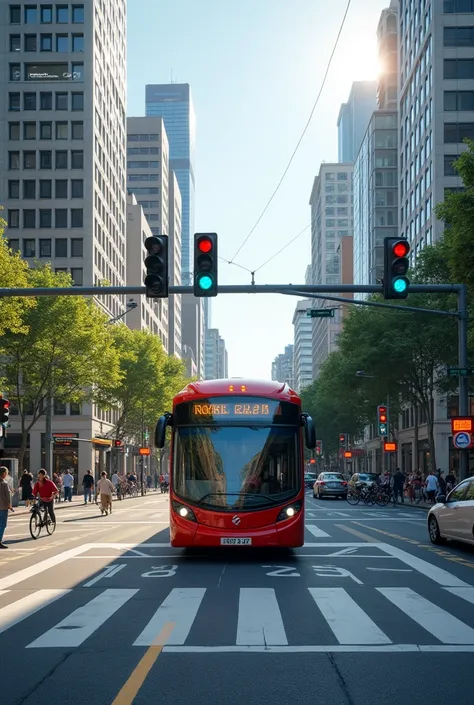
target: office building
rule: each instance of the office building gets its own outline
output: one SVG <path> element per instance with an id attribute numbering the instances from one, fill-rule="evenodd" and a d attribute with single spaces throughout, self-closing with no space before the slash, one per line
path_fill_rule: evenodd
<path id="1" fill-rule="evenodd" d="M 312 319 L 305 313 L 312 308 L 314 299 L 307 299 L 302 301 L 298 301 L 294 313 L 292 322 L 294 327 L 294 385 L 295 391 L 299 392 L 312 382 Z"/>
<path id="2" fill-rule="evenodd" d="M 397 110 L 398 104 L 398 0 L 391 0 L 390 6 L 382 11 L 377 30 L 378 56 L 379 56 L 380 72 L 377 82 L 377 108 L 380 110 Z"/>
<path id="3" fill-rule="evenodd" d="M 155 84 L 146 86 L 146 116 L 157 116 L 163 119 L 169 142 L 170 169 L 175 172 L 181 193 L 182 203 L 181 225 L 182 259 L 181 257 L 182 284 L 192 285 L 193 251 L 194 232 L 195 172 L 194 173 L 196 121 L 190 86 L 186 84 Z M 182 343 L 193 351 L 200 377 L 204 377 L 204 341 L 205 321 L 203 300 L 188 296 L 182 296 L 181 303 L 183 320 L 182 335 Z"/>
<path id="4" fill-rule="evenodd" d="M 218 328 L 211 328 L 206 330 L 205 357 L 205 380 L 218 379 L 224 379 L 228 377 L 228 354 L 226 348 L 224 339 L 220 336 Z"/>
<path id="5" fill-rule="evenodd" d="M 180 285 L 182 279 L 181 270 L 181 232 L 182 200 L 178 182 L 175 174 L 171 171 L 169 182 L 169 226 L 170 248 L 170 284 L 177 286 Z M 182 296 L 179 294 L 170 294 L 168 301 L 169 333 L 169 354 L 181 358 L 182 356 Z"/>
<path id="6" fill-rule="evenodd" d="M 294 388 L 294 345 L 286 345 L 284 353 L 278 355 L 274 360 L 272 364 L 271 379 L 277 381 L 287 383 L 292 388 Z"/>
<path id="7" fill-rule="evenodd" d="M 341 284 L 342 274 L 340 242 L 352 243 L 353 231 L 352 192 L 352 181 L 353 165 L 323 163 L 320 167 L 319 174 L 315 177 L 309 203 L 311 207 L 311 240 L 312 284 Z M 341 329 L 341 309 L 330 305 L 323 300 L 315 300 L 312 308 L 325 307 L 334 308 L 334 316 L 330 318 L 312 318 L 313 331 L 312 336 L 312 351 L 313 379 L 317 378 L 322 364 L 330 353 L 337 348 L 337 339 Z"/>
<path id="8" fill-rule="evenodd" d="M 352 84 L 350 94 L 347 102 L 341 105 L 337 122 L 338 132 L 338 163 L 345 163 L 354 162 L 357 155 L 371 115 L 376 108 L 377 81 L 357 81 Z"/>
<path id="9" fill-rule="evenodd" d="M 35 259 L 51 262 L 54 269 L 70 273 L 76 285 L 98 285 L 105 280 L 116 286 L 126 284 L 126 192 L 125 183 L 126 161 L 126 0 L 61 3 L 16 3 L 0 0 L 1 61 L 2 65 L 0 114 L 2 125 L 0 159 L 0 199 L 8 225 L 6 233 L 11 246 L 33 265 Z M 89 405 L 54 404 L 53 432 L 65 432 L 74 437 L 90 438 L 107 433 L 112 428 L 114 415 Z M 80 483 L 86 468 L 98 468 L 102 455 L 89 444 L 74 442 L 54 449 L 54 469 L 73 468 Z M 44 465 L 44 420 L 40 419 L 29 433 L 29 462 L 32 469 Z M 112 318 L 124 312 L 124 297 L 108 294 L 97 301 Z M 13 454 L 19 449 L 19 417 L 11 416 L 12 427 L 6 443 L 6 453 Z"/>

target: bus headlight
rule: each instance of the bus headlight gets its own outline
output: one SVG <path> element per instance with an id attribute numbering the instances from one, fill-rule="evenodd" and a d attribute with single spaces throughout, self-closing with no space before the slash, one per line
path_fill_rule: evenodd
<path id="1" fill-rule="evenodd" d="M 278 517 L 276 521 L 280 521 L 292 518 L 300 512 L 301 508 L 301 502 L 297 501 L 283 508 Z"/>
<path id="2" fill-rule="evenodd" d="M 191 521 L 197 522 L 194 512 L 188 507 L 176 501 L 172 501 L 172 506 L 175 512 L 181 517 Z"/>

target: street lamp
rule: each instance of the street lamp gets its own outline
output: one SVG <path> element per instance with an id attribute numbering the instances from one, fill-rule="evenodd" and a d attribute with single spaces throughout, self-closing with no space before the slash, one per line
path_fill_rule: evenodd
<path id="1" fill-rule="evenodd" d="M 106 325 L 111 324 L 119 320 L 125 316 L 129 311 L 136 309 L 138 305 L 137 302 L 131 299 L 127 302 L 125 311 L 117 316 L 112 318 L 107 321 L 106 320 Z"/>

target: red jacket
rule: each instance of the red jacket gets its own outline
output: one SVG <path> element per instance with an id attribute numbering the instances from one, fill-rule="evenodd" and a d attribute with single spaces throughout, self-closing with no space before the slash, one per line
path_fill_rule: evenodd
<path id="1" fill-rule="evenodd" d="M 51 501 L 53 497 L 53 494 L 58 492 L 58 489 L 54 482 L 46 478 L 41 485 L 38 480 L 34 486 L 33 491 L 33 495 L 39 495 L 43 501 Z"/>

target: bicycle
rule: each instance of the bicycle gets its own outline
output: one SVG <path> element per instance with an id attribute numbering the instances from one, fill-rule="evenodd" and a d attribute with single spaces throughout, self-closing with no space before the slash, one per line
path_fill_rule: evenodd
<path id="1" fill-rule="evenodd" d="M 52 522 L 49 516 L 47 506 L 41 506 L 39 502 L 35 501 L 30 511 L 31 515 L 29 524 L 29 528 L 32 538 L 36 540 L 40 536 L 42 528 L 45 527 L 50 536 L 54 533 L 56 526 L 56 522 Z"/>

